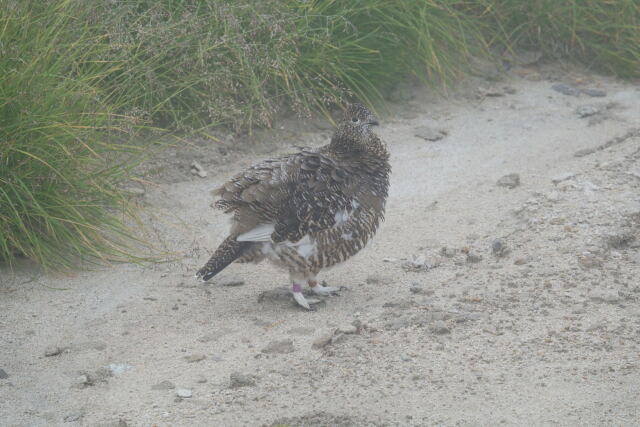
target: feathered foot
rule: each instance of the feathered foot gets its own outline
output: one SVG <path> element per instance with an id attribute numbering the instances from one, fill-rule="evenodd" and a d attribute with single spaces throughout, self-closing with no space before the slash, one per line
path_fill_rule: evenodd
<path id="1" fill-rule="evenodd" d="M 336 295 L 340 289 L 335 287 L 324 286 L 320 285 L 317 281 L 312 279 L 313 280 L 308 280 L 308 284 L 312 291 L 317 295 L 325 296 Z"/>
<path id="2" fill-rule="evenodd" d="M 312 311 L 315 309 L 311 307 L 312 304 L 316 304 L 320 302 L 320 300 L 312 299 L 307 300 L 304 296 L 302 292 L 302 288 L 298 283 L 293 283 L 292 289 L 292 293 L 295 301 L 301 306 L 306 309 Z"/>

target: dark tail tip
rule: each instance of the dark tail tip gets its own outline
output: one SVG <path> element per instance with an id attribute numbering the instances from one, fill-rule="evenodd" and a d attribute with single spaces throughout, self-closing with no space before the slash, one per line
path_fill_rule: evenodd
<path id="1" fill-rule="evenodd" d="M 201 279 L 203 282 L 209 280 L 238 258 L 249 242 L 240 242 L 236 241 L 234 236 L 229 236 L 217 249 L 213 255 L 205 265 L 196 273 L 196 277 Z"/>

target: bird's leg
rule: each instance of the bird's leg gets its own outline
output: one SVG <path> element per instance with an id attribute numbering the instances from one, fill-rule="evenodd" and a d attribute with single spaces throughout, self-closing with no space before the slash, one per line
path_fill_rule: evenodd
<path id="1" fill-rule="evenodd" d="M 302 288 L 300 284 L 294 282 L 292 286 L 292 293 L 295 300 L 298 304 L 308 310 L 313 310 L 310 304 L 316 304 L 320 302 L 319 300 L 311 299 L 307 300 L 304 296 L 302 292 Z"/>
<path id="2" fill-rule="evenodd" d="M 323 286 L 319 284 L 318 284 L 317 280 L 313 279 L 309 279 L 308 284 L 311 289 L 314 293 L 318 295 L 325 296 L 331 295 L 336 293 L 340 290 L 339 289 L 335 287 Z"/>

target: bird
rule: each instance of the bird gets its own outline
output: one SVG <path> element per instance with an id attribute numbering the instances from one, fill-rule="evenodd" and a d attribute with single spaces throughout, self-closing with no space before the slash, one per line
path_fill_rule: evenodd
<path id="1" fill-rule="evenodd" d="M 389 190 L 391 170 L 387 145 L 372 130 L 379 124 L 373 114 L 361 103 L 347 104 L 343 118 L 338 124 L 328 144 L 317 148 L 302 148 L 298 152 L 258 163 L 237 174 L 212 193 L 218 197 L 213 206 L 233 216 L 230 232 L 208 261 L 195 275 L 202 281 L 208 281 L 233 262 L 256 263 L 266 259 L 288 271 L 294 300 L 303 308 L 310 310 L 317 299 L 307 299 L 301 291 L 305 282 L 316 295 L 325 296 L 336 294 L 339 288 L 319 284 L 316 277 L 320 271 L 343 262 L 363 249 L 384 220 L 386 202 Z"/>

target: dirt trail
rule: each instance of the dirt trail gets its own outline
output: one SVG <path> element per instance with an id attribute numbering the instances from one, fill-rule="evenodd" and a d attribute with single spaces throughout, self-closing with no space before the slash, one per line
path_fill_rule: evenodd
<path id="1" fill-rule="evenodd" d="M 285 142 L 226 157 L 208 148 L 200 161 L 210 174 L 205 179 L 188 175 L 188 152 L 166 162 L 183 162 L 183 179 L 148 188 L 142 201 L 158 220 L 150 220 L 167 248 L 180 254 L 179 261 L 147 267 L 128 265 L 66 277 L 44 276 L 25 264 L 13 272 L 0 269 L 0 420 L 7 426 L 47 425 L 130 426 L 253 425 L 330 426 L 377 425 L 637 425 L 640 421 L 640 93 L 636 85 L 585 73 L 517 70 L 498 83 L 470 80 L 457 95 L 444 99 L 417 89 L 379 129 L 392 151 L 392 187 L 385 224 L 369 246 L 354 259 L 321 275 L 324 281 L 347 288 L 310 313 L 298 309 L 285 290 L 287 275 L 267 265 L 233 265 L 207 284 L 195 283 L 192 275 L 221 240 L 229 222 L 211 208 L 209 191 L 238 169 L 264 157 L 291 151 L 292 144 L 322 144 L 331 131 L 292 131 Z M 604 97 L 566 95 L 552 88 L 558 81 L 578 87 L 603 90 Z"/>

